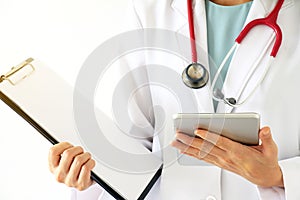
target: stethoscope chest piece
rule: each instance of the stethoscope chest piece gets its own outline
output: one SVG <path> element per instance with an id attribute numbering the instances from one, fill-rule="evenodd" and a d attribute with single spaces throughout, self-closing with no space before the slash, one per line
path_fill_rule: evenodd
<path id="1" fill-rule="evenodd" d="M 182 79 L 185 85 L 189 87 L 194 89 L 198 89 L 204 87 L 207 83 L 209 79 L 209 75 L 208 72 L 204 66 L 198 63 L 193 63 L 189 65 L 188 65 L 187 69 L 186 67 L 182 74 Z"/>

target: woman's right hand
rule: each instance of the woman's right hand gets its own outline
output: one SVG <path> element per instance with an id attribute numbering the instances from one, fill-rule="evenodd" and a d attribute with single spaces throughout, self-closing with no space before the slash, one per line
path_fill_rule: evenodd
<path id="1" fill-rule="evenodd" d="M 95 166 L 95 161 L 91 158 L 91 154 L 87 152 L 84 152 L 83 148 L 78 146 L 74 147 L 74 146 L 66 142 L 62 142 L 51 147 L 48 158 L 49 162 L 49 167 L 50 171 L 54 174 L 56 179 L 58 182 L 66 184 L 67 186 L 76 188 L 81 191 L 86 189 L 91 186 L 93 182 L 90 177 L 91 175 L 91 171 Z"/>

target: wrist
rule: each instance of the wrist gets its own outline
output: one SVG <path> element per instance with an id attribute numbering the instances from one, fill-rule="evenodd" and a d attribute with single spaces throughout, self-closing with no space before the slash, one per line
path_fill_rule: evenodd
<path id="1" fill-rule="evenodd" d="M 277 167 L 277 173 L 274 174 L 277 174 L 275 184 L 274 186 L 285 188 L 284 187 L 283 174 L 279 165 Z"/>
<path id="2" fill-rule="evenodd" d="M 262 187 L 282 187 L 282 188 L 284 187 L 283 174 L 279 165 L 277 165 L 274 169 L 270 171 L 270 176 L 269 180 L 266 180 L 265 185 L 262 185 Z"/>
<path id="3" fill-rule="evenodd" d="M 282 187 L 283 189 L 284 185 L 283 176 L 280 166 L 279 165 L 275 167 L 271 169 L 270 168 L 268 175 L 266 177 L 262 177 L 261 176 L 260 181 L 256 182 L 258 183 L 257 186 L 265 188 L 274 187 Z"/>

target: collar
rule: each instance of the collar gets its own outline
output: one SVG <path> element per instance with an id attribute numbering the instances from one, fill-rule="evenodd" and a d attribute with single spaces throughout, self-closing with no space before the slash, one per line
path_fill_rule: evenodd
<path id="1" fill-rule="evenodd" d="M 277 2 L 277 0 L 253 0 L 253 2 L 250 14 L 251 14 L 254 16 L 258 16 L 263 17 L 271 11 L 274 7 Z M 172 0 L 171 5 L 172 8 L 182 16 L 186 18 L 187 18 L 187 2 L 184 0 Z M 198 7 L 199 6 L 200 11 L 199 9 L 200 14 L 204 14 L 205 12 L 205 0 L 194 0 L 194 7 Z M 294 0 L 285 0 L 282 9 L 291 5 L 292 5 Z"/>

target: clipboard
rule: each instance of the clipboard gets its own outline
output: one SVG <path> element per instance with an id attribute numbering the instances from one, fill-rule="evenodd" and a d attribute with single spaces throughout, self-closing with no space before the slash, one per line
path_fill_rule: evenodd
<path id="1" fill-rule="evenodd" d="M 72 104 L 73 91 L 72 87 L 65 82 L 62 78 L 41 62 L 32 58 L 29 58 L 9 71 L 0 77 L 0 99 L 32 126 L 46 139 L 53 144 L 56 144 L 63 141 L 67 141 L 74 145 L 81 145 L 86 151 L 90 150 L 82 145 L 82 142 L 76 133 L 76 126 L 73 119 Z M 127 141 L 130 146 L 143 153 L 148 153 L 151 155 L 148 161 L 155 170 L 146 173 L 140 174 L 127 173 L 113 169 L 101 162 L 96 161 L 96 165 L 91 174 L 91 178 L 109 193 L 116 199 L 144 199 L 160 176 L 162 171 L 162 163 L 160 159 L 154 155 L 147 149 L 138 142 L 128 138 L 121 138 Z M 118 127 L 114 127 L 113 122 L 111 126 L 112 131 L 120 131 Z M 111 120 L 102 117 L 103 123 L 111 123 Z"/>

